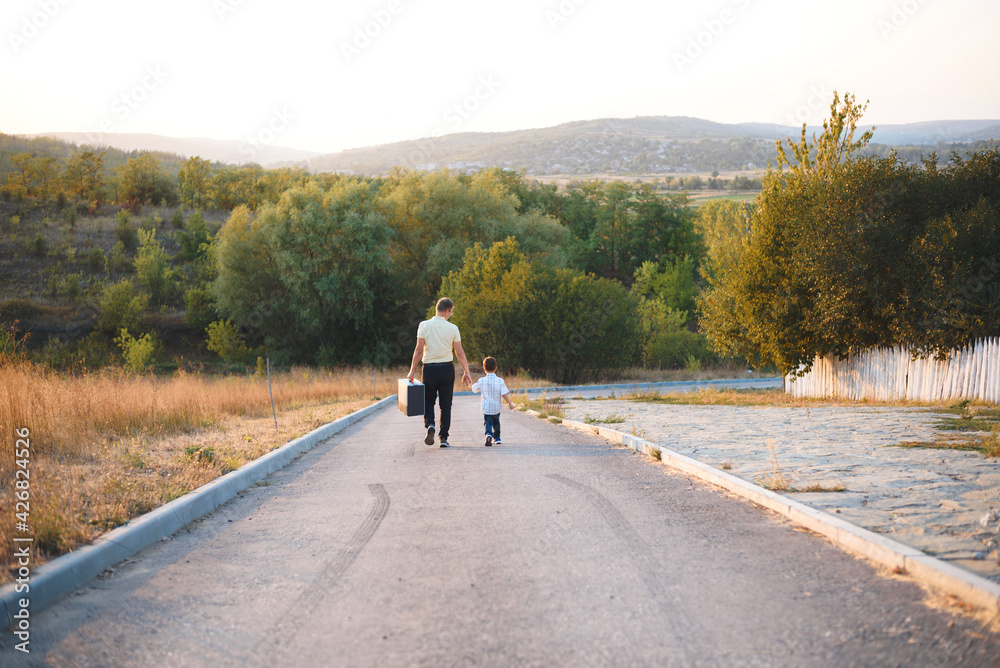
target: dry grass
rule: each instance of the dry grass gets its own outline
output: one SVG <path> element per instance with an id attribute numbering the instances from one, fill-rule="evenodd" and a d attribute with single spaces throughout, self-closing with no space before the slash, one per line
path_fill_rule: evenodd
<path id="1" fill-rule="evenodd" d="M 562 406 L 566 400 L 561 397 L 546 397 L 544 393 L 536 399 L 524 393 L 520 394 L 512 393 L 512 403 L 515 403 L 520 410 L 533 410 L 538 412 L 540 418 L 547 419 L 550 417 L 561 419 L 565 418 L 565 412 Z"/>
<path id="2" fill-rule="evenodd" d="M 386 396 L 396 392 L 396 379 L 406 371 L 372 373 L 371 369 L 328 372 L 298 369 L 272 376 L 275 405 L 278 412 L 278 431 L 274 427 L 266 378 L 254 376 L 209 377 L 180 373 L 168 378 L 138 377 L 112 371 L 72 377 L 8 358 L 0 362 L 0 428 L 7 441 L 0 450 L 0 496 L 12 500 L 15 482 L 14 429 L 30 429 L 30 533 L 35 539 L 35 566 L 268 452 L 294 438 L 371 402 L 373 395 Z M 10 545 L 15 528 L 14 509 L 9 505 L 0 518 L 0 544 Z M 0 581 L 10 579 L 5 568 Z"/>
<path id="3" fill-rule="evenodd" d="M 771 455 L 771 473 L 758 476 L 757 483 L 771 491 L 795 493 L 832 493 L 846 491 L 846 487 L 841 483 L 837 482 L 830 485 L 826 485 L 819 483 L 813 483 L 801 488 L 791 486 L 791 479 L 786 477 L 779 462 L 773 440 L 769 438 L 767 445 Z M 732 469 L 731 463 L 727 468 L 727 463 L 723 463 L 722 469 Z"/>
<path id="4" fill-rule="evenodd" d="M 771 453 L 771 462 L 772 472 L 758 477 L 757 480 L 758 484 L 771 491 L 789 491 L 789 482 L 785 477 L 778 460 L 776 450 L 772 439 L 768 439 L 767 444 L 768 448 Z"/>
<path id="5" fill-rule="evenodd" d="M 883 402 L 825 398 L 800 398 L 792 396 L 777 388 L 769 389 L 752 388 L 742 389 L 719 389 L 710 387 L 684 393 L 663 393 L 658 390 L 644 390 L 616 397 L 622 400 L 679 405 L 720 405 L 743 406 L 809 407 L 818 406 L 859 406 L 913 408 L 931 408 L 940 409 L 944 407 L 945 403 L 899 401 Z"/>

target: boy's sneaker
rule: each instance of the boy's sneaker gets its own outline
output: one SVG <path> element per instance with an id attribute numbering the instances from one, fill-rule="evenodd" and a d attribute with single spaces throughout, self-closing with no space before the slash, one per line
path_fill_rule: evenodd
<path id="1" fill-rule="evenodd" d="M 487 433 L 485 440 L 485 446 L 488 447 L 492 446 L 493 442 L 492 436 L 488 434 Z"/>
<path id="2" fill-rule="evenodd" d="M 435 432 L 435 427 L 432 425 L 427 428 L 427 432 L 424 441 L 426 445 L 433 445 Z"/>
<path id="3" fill-rule="evenodd" d="M 498 438 L 494 440 L 495 445 L 502 445 L 502 443 L 500 439 Z"/>

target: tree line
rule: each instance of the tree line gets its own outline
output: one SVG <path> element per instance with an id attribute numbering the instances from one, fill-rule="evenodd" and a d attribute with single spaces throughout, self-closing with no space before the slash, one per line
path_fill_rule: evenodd
<path id="1" fill-rule="evenodd" d="M 102 161 L 111 154 L 84 147 L 61 156 L 15 152 L 0 192 L 8 204 L 62 198 L 88 216 L 116 210 L 116 247 L 109 252 L 87 251 L 94 272 L 95 334 L 79 344 L 95 359 L 102 341 L 137 353 L 155 349 L 147 317 L 152 309 L 180 309 L 190 330 L 227 361 L 246 363 L 262 353 L 287 363 L 389 365 L 407 362 L 417 324 L 443 293 L 457 300 L 456 316 L 472 356 L 495 354 L 506 364 L 565 382 L 634 365 L 653 367 L 697 366 L 725 356 L 790 373 L 807 369 L 817 354 L 845 356 L 874 346 L 904 344 L 921 353 L 938 354 L 977 337 L 1000 334 L 1000 232 L 1000 160 L 996 149 L 952 157 L 941 167 L 935 154 L 920 163 L 865 152 L 872 132 L 853 137 L 864 107 L 836 95 L 821 136 L 777 145 L 776 167 L 765 175 L 760 196 L 750 204 L 718 199 L 695 208 L 685 193 L 660 192 L 654 184 L 590 181 L 558 188 L 497 167 L 470 173 L 394 169 L 382 178 L 310 173 L 302 170 L 220 166 L 195 157 L 166 162 L 151 154 L 127 155 L 109 175 Z M 171 229 L 141 217 L 153 205 L 172 207 Z M 224 223 L 209 226 L 201 212 L 223 217 Z M 32 253 L 46 255 L 41 234 Z"/>

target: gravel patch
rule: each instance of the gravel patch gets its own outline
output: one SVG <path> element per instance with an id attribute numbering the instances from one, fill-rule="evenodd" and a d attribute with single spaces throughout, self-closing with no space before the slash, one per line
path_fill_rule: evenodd
<path id="1" fill-rule="evenodd" d="M 871 407 L 767 407 L 667 405 L 619 400 L 572 400 L 563 407 L 567 419 L 597 423 L 638 436 L 752 482 L 767 483 L 780 473 L 792 491 L 816 486 L 844 491 L 784 492 L 804 504 L 834 514 L 858 526 L 880 533 L 1000 583 L 1000 460 L 969 451 L 893 447 L 905 441 L 933 442 L 940 432 L 933 425 L 942 415 L 929 410 Z"/>

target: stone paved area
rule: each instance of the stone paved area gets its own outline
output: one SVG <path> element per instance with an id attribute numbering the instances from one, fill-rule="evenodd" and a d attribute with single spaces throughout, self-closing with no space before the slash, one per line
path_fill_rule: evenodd
<path id="1" fill-rule="evenodd" d="M 846 488 L 840 492 L 789 492 L 795 499 L 1000 582 L 1000 460 L 969 451 L 891 447 L 903 441 L 934 441 L 937 433 L 933 423 L 942 416 L 928 410 L 872 407 L 808 407 L 682 406 L 618 400 L 571 400 L 564 407 L 567 419 L 585 422 L 611 420 L 604 425 L 636 435 L 750 481 L 767 480 L 778 468 L 791 488 L 800 489 L 815 485 Z"/>

